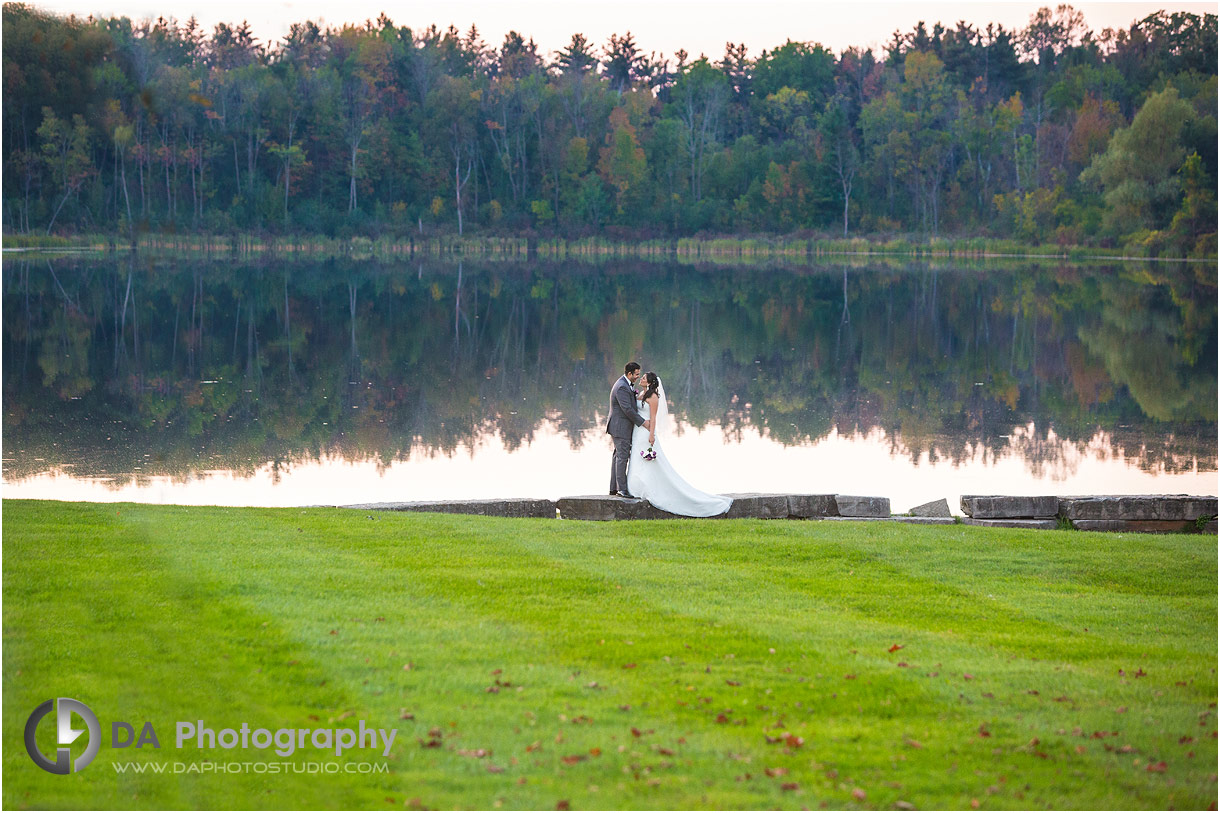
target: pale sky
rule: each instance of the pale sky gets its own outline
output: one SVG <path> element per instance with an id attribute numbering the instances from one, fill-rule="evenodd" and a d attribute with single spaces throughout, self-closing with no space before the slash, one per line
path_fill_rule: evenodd
<path id="1" fill-rule="evenodd" d="M 893 512 L 904 512 L 919 504 L 945 497 L 956 514 L 962 494 L 1217 494 L 1216 472 L 1147 472 L 1112 452 L 1111 440 L 1100 432 L 1089 444 L 1064 443 L 1053 461 L 1033 469 L 1023 456 L 1022 441 L 1037 434 L 1032 426 L 1014 428 L 1010 447 L 993 456 L 977 449 L 968 460 L 930 462 L 926 450 L 915 463 L 903 446 L 876 429 L 866 436 L 830 435 L 806 446 L 786 446 L 750 431 L 738 442 L 727 443 L 718 429 L 691 430 L 664 440 L 675 467 L 696 487 L 718 493 L 835 493 L 889 496 Z M 338 457 L 286 466 L 275 476 L 269 463 L 247 478 L 226 471 L 200 472 L 185 482 L 150 476 L 121 486 L 108 478 L 77 477 L 61 470 L 3 484 L 4 499 L 48 499 L 99 502 L 129 501 L 165 504 L 282 506 L 350 504 L 384 500 L 472 499 L 522 497 L 557 499 L 563 496 L 603 493 L 610 447 L 601 428 L 588 431 L 582 449 L 572 449 L 569 437 L 544 424 L 526 445 L 510 453 L 496 437 L 483 438 L 475 448 L 460 447 L 453 456 L 417 454 L 383 469 L 374 461 L 347 462 Z M 1052 436 L 1043 445 L 1056 448 L 1061 442 Z"/>
<path id="2" fill-rule="evenodd" d="M 384 10 L 394 23 L 421 30 L 433 22 L 443 29 L 452 23 L 464 32 L 474 22 L 487 43 L 497 47 L 512 29 L 535 41 L 546 56 L 568 44 L 572 33 L 583 33 L 594 45 L 603 46 L 612 34 L 632 33 L 641 51 L 670 55 L 682 47 L 695 58 L 702 52 L 715 59 L 723 55 L 726 42 L 745 43 L 752 58 L 789 40 L 820 43 L 837 54 L 849 46 L 866 46 L 879 50 L 896 30 L 908 31 L 921 19 L 930 26 L 939 21 L 952 28 L 961 19 L 980 28 L 993 21 L 1011 29 L 1023 28 L 1040 5 L 1055 7 L 1061 1 L 982 3 L 912 2 L 879 2 L 871 0 L 832 3 L 798 2 L 794 0 L 619 0 L 610 3 L 605 0 L 519 0 L 515 2 L 484 0 L 418 0 L 408 3 L 380 0 L 347 0 L 341 3 L 312 0 L 275 0 L 251 3 L 247 0 L 33 0 L 32 5 L 61 14 L 176 18 L 183 22 L 193 14 L 210 31 L 217 22 L 238 23 L 246 19 L 261 42 L 277 40 L 287 33 L 290 23 L 308 20 L 331 25 L 375 19 Z M 1157 10 L 1217 13 L 1217 3 L 1073 2 L 1093 31 L 1123 27 Z"/>

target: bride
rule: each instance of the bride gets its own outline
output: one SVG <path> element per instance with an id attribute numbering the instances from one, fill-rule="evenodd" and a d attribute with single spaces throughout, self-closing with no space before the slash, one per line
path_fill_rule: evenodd
<path id="1" fill-rule="evenodd" d="M 690 485 L 673 468 L 660 441 L 663 436 L 658 430 L 662 428 L 667 417 L 667 404 L 663 387 L 655 372 L 649 371 L 644 376 L 647 386 L 638 403 L 641 416 L 645 419 L 645 423 L 634 428 L 632 436 L 631 463 L 628 472 L 628 487 L 631 494 L 648 500 L 653 506 L 673 514 L 695 517 L 710 517 L 724 514 L 733 502 L 730 498 L 703 492 Z"/>

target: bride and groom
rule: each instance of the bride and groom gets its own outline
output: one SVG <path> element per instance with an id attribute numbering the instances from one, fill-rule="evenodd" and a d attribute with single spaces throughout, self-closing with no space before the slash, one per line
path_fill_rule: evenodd
<path id="1" fill-rule="evenodd" d="M 696 517 L 711 517 L 726 513 L 733 499 L 698 490 L 685 481 L 673 468 L 660 442 L 666 429 L 667 407 L 664 390 L 655 372 L 642 373 L 639 363 L 631 362 L 625 366 L 625 373 L 616 382 L 611 392 L 609 417 L 606 430 L 614 442 L 610 488 L 610 495 L 632 499 L 641 497 L 657 508 L 676 515 Z M 641 390 L 635 386 L 643 379 Z"/>

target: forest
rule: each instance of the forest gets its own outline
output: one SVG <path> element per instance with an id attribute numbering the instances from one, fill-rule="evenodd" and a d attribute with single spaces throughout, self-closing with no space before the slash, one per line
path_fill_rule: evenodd
<path id="1" fill-rule="evenodd" d="M 425 234 L 608 236 L 620 240 L 737 235 L 912 236 L 990 236 L 1039 245 L 1118 247 L 1145 256 L 1215 257 L 1217 209 L 1217 16 L 1158 12 L 1119 30 L 1090 31 L 1081 13 L 1067 5 L 1037 10 L 1025 28 L 924 25 L 894 35 L 880 53 L 853 47 L 837 55 L 815 43 L 787 41 L 750 58 L 744 45 L 727 43 L 723 55 L 644 54 L 628 31 L 599 46 L 577 33 L 561 51 L 543 54 L 526 33 L 510 32 L 498 46 L 484 42 L 477 29 L 403 28 L 384 15 L 361 24 L 327 28 L 304 20 L 277 43 L 259 43 L 246 23 L 204 31 L 194 20 L 60 17 L 23 3 L 3 6 L 3 229 L 6 236 L 260 233 L 404 239 Z"/>

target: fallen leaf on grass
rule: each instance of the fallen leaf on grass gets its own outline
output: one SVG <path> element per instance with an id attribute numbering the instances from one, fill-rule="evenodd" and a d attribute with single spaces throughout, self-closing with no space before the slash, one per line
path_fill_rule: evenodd
<path id="1" fill-rule="evenodd" d="M 797 748 L 802 747 L 805 741 L 800 736 L 790 733 L 784 737 L 785 744 L 792 748 Z"/>
<path id="2" fill-rule="evenodd" d="M 541 741 L 536 741 L 526 746 L 527 753 L 531 753 L 540 749 L 541 747 Z"/>
<path id="3" fill-rule="evenodd" d="M 562 757 L 562 763 L 570 765 L 584 761 L 588 758 L 584 755 L 569 755 Z"/>
<path id="4" fill-rule="evenodd" d="M 571 809 L 570 804 L 568 800 L 560 800 L 556 805 L 556 810 L 563 811 L 567 811 Z"/>
<path id="5" fill-rule="evenodd" d="M 856 799 L 862 801 L 866 799 L 867 795 L 863 789 L 859 788 L 854 788 L 852 791 L 852 796 Z"/>
<path id="6" fill-rule="evenodd" d="M 888 652 L 892 653 L 904 648 L 904 645 L 895 644 L 888 648 Z"/>
<path id="7" fill-rule="evenodd" d="M 405 708 L 400 711 L 400 720 L 414 720 L 414 713 L 407 711 Z"/>
<path id="8" fill-rule="evenodd" d="M 963 673 L 963 679 L 968 681 L 974 679 L 974 675 L 967 673 Z"/>
<path id="9" fill-rule="evenodd" d="M 894 802 L 896 809 L 905 810 L 915 810 L 915 806 L 911 803 L 907 801 L 903 800 L 898 800 Z"/>
<path id="10" fill-rule="evenodd" d="M 918 749 L 922 749 L 923 747 L 922 743 L 913 739 L 906 739 L 904 741 L 907 746 L 913 748 Z"/>
<path id="11" fill-rule="evenodd" d="M 788 783 L 783 783 L 780 788 L 784 791 L 794 791 L 799 789 L 798 783 L 792 782 Z"/>
<path id="12" fill-rule="evenodd" d="M 624 669 L 632 669 L 636 668 L 636 664 L 634 663 L 628 663 L 630 664 L 625 664 L 621 667 Z"/>
<path id="13" fill-rule="evenodd" d="M 764 773 L 769 777 L 775 778 L 786 775 L 789 773 L 788 769 L 784 767 L 776 767 L 774 768 L 765 768 Z"/>
<path id="14" fill-rule="evenodd" d="M 504 767 L 494 764 L 489 764 L 486 766 L 489 773 L 502 773 L 505 769 Z"/>
<path id="15" fill-rule="evenodd" d="M 978 734 L 981 737 L 986 738 L 991 736 L 991 732 L 987 730 L 985 722 L 984 724 L 979 725 Z"/>
<path id="16" fill-rule="evenodd" d="M 741 686 L 740 682 L 731 680 L 726 680 L 725 683 L 730 686 Z"/>
<path id="17" fill-rule="evenodd" d="M 1155 763 L 1148 763 L 1145 771 L 1163 773 L 1167 771 L 1167 765 L 1163 760 Z"/>

